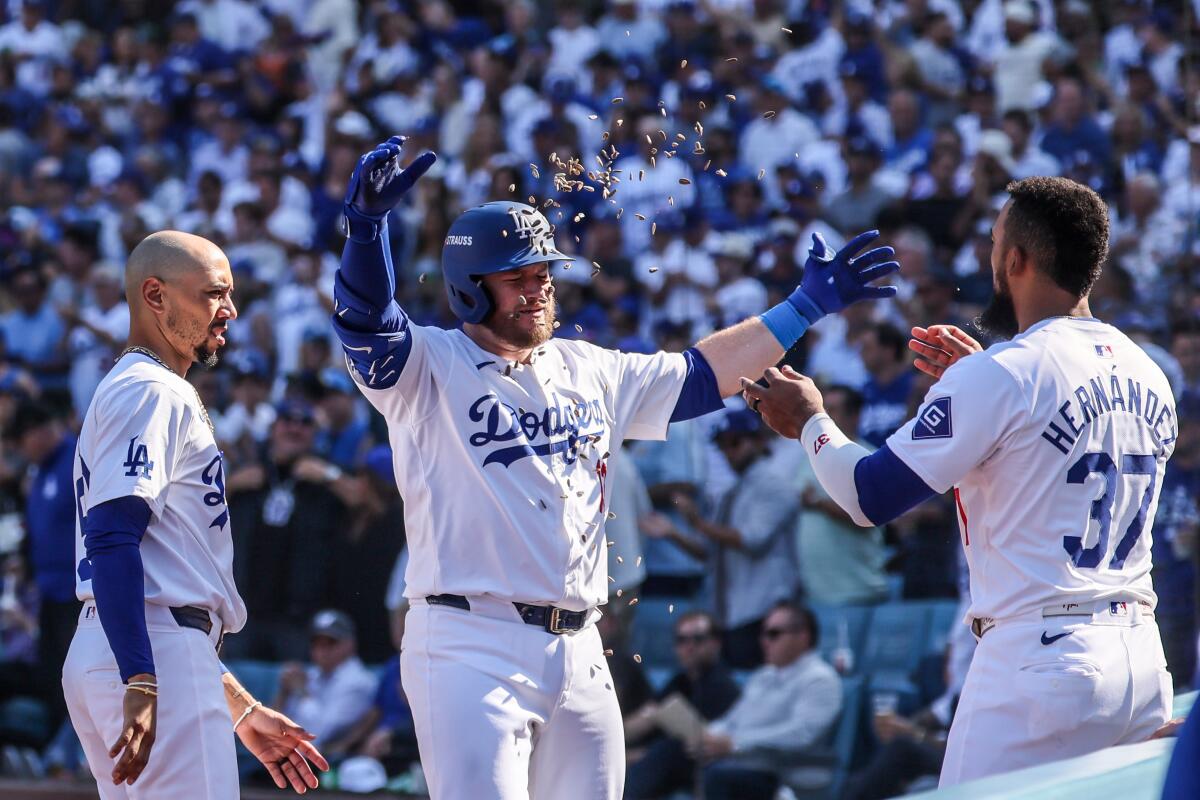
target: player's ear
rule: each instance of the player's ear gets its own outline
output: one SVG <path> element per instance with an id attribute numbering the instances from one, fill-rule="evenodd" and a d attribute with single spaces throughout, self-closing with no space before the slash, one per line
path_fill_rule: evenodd
<path id="1" fill-rule="evenodd" d="M 145 305 L 153 312 L 160 313 L 165 311 L 165 287 L 163 283 L 159 278 L 152 276 L 144 280 L 141 287 L 141 297 Z"/>

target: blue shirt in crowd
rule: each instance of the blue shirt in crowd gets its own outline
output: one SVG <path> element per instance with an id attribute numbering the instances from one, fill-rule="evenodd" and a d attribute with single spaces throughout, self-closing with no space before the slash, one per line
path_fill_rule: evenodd
<path id="1" fill-rule="evenodd" d="M 30 488 L 26 512 L 26 525 L 30 543 L 30 557 L 33 575 L 44 599 L 56 602 L 67 602 L 75 599 L 75 564 L 76 508 L 72 484 L 76 436 L 67 433 L 59 445 L 42 464 L 37 465 Z"/>

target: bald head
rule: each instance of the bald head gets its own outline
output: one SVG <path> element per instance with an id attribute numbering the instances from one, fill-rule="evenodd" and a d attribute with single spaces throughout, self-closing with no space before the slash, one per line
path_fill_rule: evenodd
<path id="1" fill-rule="evenodd" d="M 137 245 L 129 256 L 125 271 L 126 295 L 131 311 L 141 306 L 142 286 L 146 279 L 154 277 L 168 283 L 178 280 L 186 275 L 204 273 L 227 265 L 227 261 L 220 248 L 208 240 L 189 233 L 168 230 L 154 233 L 148 236 Z"/>

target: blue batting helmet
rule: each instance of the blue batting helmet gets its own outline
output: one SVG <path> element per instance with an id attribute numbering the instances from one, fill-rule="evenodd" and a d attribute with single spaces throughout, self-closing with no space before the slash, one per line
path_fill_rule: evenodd
<path id="1" fill-rule="evenodd" d="M 464 323 L 480 323 L 492 309 L 492 301 L 478 279 L 484 275 L 519 269 L 532 264 L 570 259 L 555 247 L 552 229 L 544 214 L 527 204 L 507 201 L 495 201 L 467 210 L 453 222 L 445 239 L 442 254 L 442 267 L 450 308 Z"/>

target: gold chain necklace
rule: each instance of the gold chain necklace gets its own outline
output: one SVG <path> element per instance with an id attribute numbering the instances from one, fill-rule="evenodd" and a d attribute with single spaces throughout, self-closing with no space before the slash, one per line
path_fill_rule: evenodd
<path id="1" fill-rule="evenodd" d="M 153 351 L 146 347 L 136 345 L 125 348 L 117 358 L 116 361 L 131 353 L 141 354 L 151 359 L 170 372 L 186 382 L 186 378 L 182 376 Z M 215 430 L 204 403 L 196 387 L 189 382 L 198 402 L 203 420 L 215 437 Z"/>

